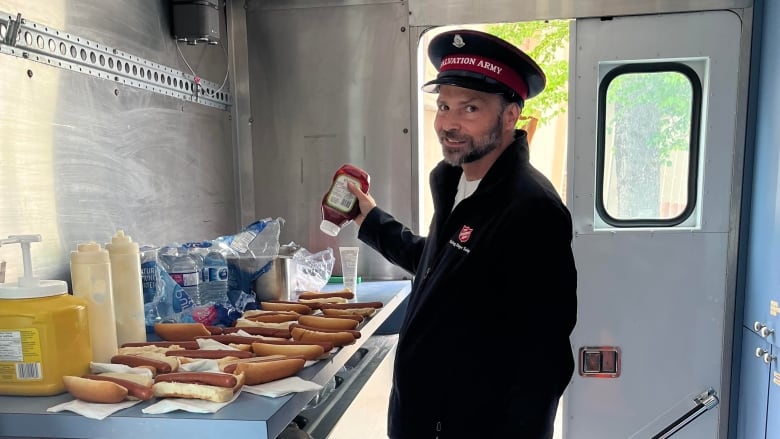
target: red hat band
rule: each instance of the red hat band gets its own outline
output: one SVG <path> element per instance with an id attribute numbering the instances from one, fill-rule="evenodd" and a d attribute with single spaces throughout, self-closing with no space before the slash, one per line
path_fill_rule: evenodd
<path id="1" fill-rule="evenodd" d="M 525 101 L 528 95 L 528 88 L 521 76 L 512 69 L 500 62 L 487 58 L 475 55 L 456 54 L 443 57 L 439 69 L 440 72 L 455 70 L 459 70 L 468 71 L 481 74 L 491 78 L 507 86 L 516 92 Z"/>

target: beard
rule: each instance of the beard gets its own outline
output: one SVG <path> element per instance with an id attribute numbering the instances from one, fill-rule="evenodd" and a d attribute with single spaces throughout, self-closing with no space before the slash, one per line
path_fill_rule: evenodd
<path id="1" fill-rule="evenodd" d="M 476 139 L 473 137 L 465 134 L 461 135 L 458 130 L 440 130 L 437 132 L 442 149 L 443 156 L 445 162 L 453 166 L 459 166 L 465 163 L 469 163 L 477 161 L 496 149 L 500 145 L 501 139 L 503 120 L 503 115 L 499 114 L 496 124 L 488 132 Z M 463 146 L 458 148 L 446 147 L 444 141 L 446 139 L 458 142 L 464 142 Z"/>

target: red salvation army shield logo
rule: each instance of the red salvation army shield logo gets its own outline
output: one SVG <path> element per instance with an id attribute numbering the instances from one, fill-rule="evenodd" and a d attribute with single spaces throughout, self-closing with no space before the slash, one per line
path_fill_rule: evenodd
<path id="1" fill-rule="evenodd" d="M 471 234 L 473 230 L 472 228 L 466 225 L 464 225 L 460 231 L 458 237 L 460 242 L 463 243 L 469 240 Z"/>

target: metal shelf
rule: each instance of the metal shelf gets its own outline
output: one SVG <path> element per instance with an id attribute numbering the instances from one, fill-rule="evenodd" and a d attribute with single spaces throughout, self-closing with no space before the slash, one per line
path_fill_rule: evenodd
<path id="1" fill-rule="evenodd" d="M 0 10 L 0 54 L 14 56 L 60 68 L 78 72 L 190 102 L 227 110 L 231 103 L 231 95 L 219 89 L 220 85 L 160 64 L 63 31 L 53 29 L 47 26 L 27 21 L 18 14 L 14 17 Z"/>

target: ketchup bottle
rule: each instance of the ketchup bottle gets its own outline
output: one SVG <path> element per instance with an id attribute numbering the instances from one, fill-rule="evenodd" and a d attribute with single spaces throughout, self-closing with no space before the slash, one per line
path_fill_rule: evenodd
<path id="1" fill-rule="evenodd" d="M 360 212 L 357 198 L 349 191 L 347 183 L 351 182 L 359 186 L 364 193 L 369 190 L 370 182 L 370 178 L 368 174 L 361 169 L 349 164 L 344 164 L 338 169 L 333 178 L 331 186 L 322 199 L 322 221 L 320 225 L 320 230 L 325 233 L 331 236 L 337 236 L 342 227 L 352 220 L 357 217 Z"/>

